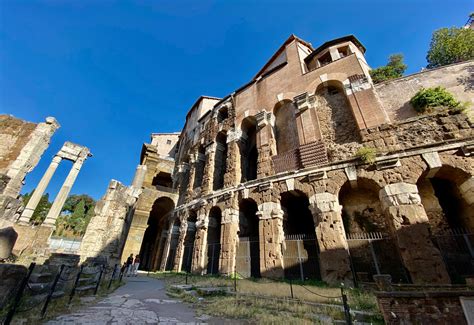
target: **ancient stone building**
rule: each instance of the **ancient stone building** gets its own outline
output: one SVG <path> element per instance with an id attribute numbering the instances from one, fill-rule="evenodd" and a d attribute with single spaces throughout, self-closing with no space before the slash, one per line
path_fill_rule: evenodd
<path id="1" fill-rule="evenodd" d="M 315 278 L 334 283 L 371 280 L 374 274 L 391 273 L 394 282 L 431 283 L 461 282 L 474 275 L 473 260 L 474 197 L 473 130 L 468 114 L 441 111 L 418 116 L 408 101 L 422 87 L 443 86 L 459 100 L 474 104 L 474 61 L 465 62 L 423 72 L 375 85 L 371 81 L 364 46 L 352 35 L 327 42 L 316 48 L 292 34 L 251 81 L 223 98 L 201 96 L 188 112 L 181 134 L 153 134 L 152 143 L 144 145 L 134 182 L 135 197 L 120 214 L 122 220 L 114 238 L 124 238 L 115 253 L 125 259 L 130 253 L 142 255 L 142 268 L 148 270 L 183 270 L 199 273 L 239 274 L 249 276 Z M 99 204 L 96 212 L 103 217 L 101 232 L 111 231 L 112 215 Z M 376 154 L 375 162 L 365 161 L 357 155 L 361 148 Z"/>

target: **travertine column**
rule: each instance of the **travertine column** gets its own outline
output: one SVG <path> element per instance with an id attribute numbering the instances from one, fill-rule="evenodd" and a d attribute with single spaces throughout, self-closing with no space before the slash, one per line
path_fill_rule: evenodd
<path id="1" fill-rule="evenodd" d="M 240 156 L 239 141 L 242 135 L 242 131 L 238 130 L 233 130 L 228 133 L 227 142 L 228 149 L 226 163 L 226 172 L 224 176 L 224 188 L 236 185 L 240 183 L 241 177 L 241 163 Z"/>
<path id="2" fill-rule="evenodd" d="M 221 244 L 221 248 L 219 266 L 219 273 L 225 275 L 229 275 L 234 272 L 235 262 L 236 249 L 238 237 L 239 223 L 239 211 L 232 208 L 228 208 L 223 211 L 222 215 L 221 228 L 221 236 L 220 240 Z"/>
<path id="3" fill-rule="evenodd" d="M 284 277 L 283 260 L 284 233 L 283 226 L 283 211 L 279 203 L 271 202 L 266 202 L 259 205 L 257 215 L 259 219 L 260 257 L 260 268 L 262 276 L 272 278 L 280 278 Z"/>
<path id="4" fill-rule="evenodd" d="M 177 244 L 175 257 L 173 263 L 173 271 L 178 272 L 182 271 L 181 270 L 183 257 L 184 253 L 184 249 L 185 239 L 187 231 L 188 226 L 186 217 L 182 218 L 181 217 L 181 221 L 179 231 L 179 235 Z"/>
<path id="5" fill-rule="evenodd" d="M 341 215 L 342 206 L 340 206 L 336 195 L 329 193 L 319 193 L 314 195 L 310 199 L 310 208 L 314 221 L 316 236 L 320 252 L 319 258 L 322 280 L 328 283 L 335 284 L 339 284 L 344 281 L 352 285 L 352 277 L 350 265 L 349 252 Z"/>
<path id="6" fill-rule="evenodd" d="M 386 215 L 390 221 L 390 226 L 395 234 L 402 259 L 411 276 L 413 283 L 417 284 L 430 283 L 445 284 L 451 282 L 441 255 L 439 251 L 433 244 L 430 238 L 429 227 L 429 221 L 419 195 L 418 190 L 416 185 L 405 183 L 395 183 L 385 186 L 379 193 L 380 199 Z"/>
<path id="7" fill-rule="evenodd" d="M 212 193 L 213 183 L 213 178 L 215 159 L 216 144 L 215 142 L 206 147 L 206 161 L 204 171 L 202 186 L 202 195 L 204 195 Z"/>
<path id="8" fill-rule="evenodd" d="M 203 274 L 206 269 L 206 264 L 205 266 L 206 259 L 207 249 L 207 235 L 209 219 L 203 208 L 198 211 L 198 216 L 196 224 L 196 232 L 193 253 L 192 261 L 192 265 L 191 269 L 193 274 Z"/>
<path id="9" fill-rule="evenodd" d="M 161 257 L 160 271 L 165 271 L 169 254 L 171 241 L 173 236 L 173 232 L 174 220 L 172 220 L 171 219 L 170 224 L 168 231 L 168 235 L 163 249 L 162 259 Z"/>
<path id="10" fill-rule="evenodd" d="M 29 223 L 30 220 L 48 185 L 58 166 L 62 159 L 60 156 L 55 156 L 37 186 L 32 195 L 19 220 L 20 222 L 25 223 Z"/>
<path id="11" fill-rule="evenodd" d="M 257 123 L 257 134 L 256 138 L 257 142 L 258 157 L 257 166 L 257 178 L 261 178 L 269 176 L 274 175 L 274 170 L 272 160 L 272 156 L 276 154 L 276 144 L 273 130 L 274 118 L 273 114 L 265 111 L 262 111 L 256 115 Z"/>
<path id="12" fill-rule="evenodd" d="M 138 165 L 136 169 L 135 175 L 133 180 L 132 183 L 132 187 L 137 188 L 141 188 L 143 184 L 147 171 L 147 166 L 145 165 Z"/>
<path id="13" fill-rule="evenodd" d="M 43 226 L 55 227 L 56 220 L 60 213 L 66 200 L 73 185 L 77 177 L 86 157 L 79 157 L 74 163 L 68 175 L 55 199 L 43 223 Z"/>

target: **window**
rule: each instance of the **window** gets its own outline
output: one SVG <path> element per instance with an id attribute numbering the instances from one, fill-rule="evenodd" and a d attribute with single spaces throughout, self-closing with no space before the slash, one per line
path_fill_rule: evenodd
<path id="1" fill-rule="evenodd" d="M 331 56 L 329 51 L 328 50 L 325 54 L 318 58 L 318 59 L 320 66 L 323 66 L 328 64 L 332 62 Z"/>
<path id="2" fill-rule="evenodd" d="M 340 58 L 346 57 L 347 56 L 351 54 L 349 47 L 350 46 L 343 46 L 345 47 L 338 48 L 338 50 Z"/>
<path id="3" fill-rule="evenodd" d="M 169 138 L 166 142 L 166 144 L 170 145 L 172 142 Z"/>

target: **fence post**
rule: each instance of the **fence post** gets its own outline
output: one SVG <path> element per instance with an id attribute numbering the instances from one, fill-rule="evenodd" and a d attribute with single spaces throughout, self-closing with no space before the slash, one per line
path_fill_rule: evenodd
<path id="1" fill-rule="evenodd" d="M 344 288 L 342 286 L 341 288 L 341 293 L 344 310 L 344 313 L 347 325 L 352 325 L 352 321 L 350 313 L 350 308 L 347 301 L 347 297 L 344 292 Z"/>
<path id="2" fill-rule="evenodd" d="M 66 265 L 62 264 L 59 271 L 56 276 L 53 283 L 50 291 L 47 297 L 44 305 L 41 312 L 41 318 L 44 318 L 45 314 L 46 314 L 47 308 L 52 297 L 54 293 L 56 286 L 65 267 L 65 266 Z"/>
<path id="3" fill-rule="evenodd" d="M 83 265 L 81 265 L 80 269 L 76 277 L 76 279 L 74 283 L 74 285 L 72 289 L 68 303 L 69 304 L 70 304 L 75 294 L 76 288 L 80 279 L 83 269 Z"/>
<path id="4" fill-rule="evenodd" d="M 291 294 L 291 298 L 294 299 L 293 289 L 292 282 L 291 278 L 289 278 L 290 290 Z"/>
<path id="5" fill-rule="evenodd" d="M 101 278 L 102 280 L 102 275 L 104 271 L 104 266 L 101 266 L 101 268 L 98 280 L 94 291 L 94 295 L 96 295 L 100 284 Z"/>
<path id="6" fill-rule="evenodd" d="M 114 267 L 114 269 L 108 285 L 108 289 L 112 288 L 111 287 L 112 282 L 116 273 L 116 271 L 118 264 L 115 264 Z"/>
<path id="7" fill-rule="evenodd" d="M 20 300 L 24 290 L 26 286 L 34 268 L 36 264 L 36 263 L 32 262 L 29 267 L 28 271 L 26 275 L 23 279 L 21 283 L 18 291 L 16 295 L 13 303 L 11 308 L 6 316 L 4 324 L 9 325 L 13 317 Z"/>

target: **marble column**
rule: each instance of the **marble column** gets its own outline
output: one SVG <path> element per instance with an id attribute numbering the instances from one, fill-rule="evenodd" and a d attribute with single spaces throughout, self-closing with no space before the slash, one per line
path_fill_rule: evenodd
<path id="1" fill-rule="evenodd" d="M 48 185 L 58 166 L 62 159 L 60 156 L 55 156 L 38 184 L 26 206 L 19 220 L 22 223 L 29 223 L 30 220 Z"/>
<path id="2" fill-rule="evenodd" d="M 84 162 L 85 158 L 80 156 L 74 163 L 68 175 L 55 199 L 43 223 L 43 226 L 55 227 L 56 220 L 60 213 L 75 181 Z"/>
<path id="3" fill-rule="evenodd" d="M 228 208 L 223 211 L 222 215 L 221 226 L 221 236 L 220 240 L 221 246 L 221 250 L 219 258 L 219 273 L 225 275 L 231 275 L 234 271 L 235 265 L 235 261 L 238 237 L 239 223 L 239 211 L 232 208 Z"/>
<path id="4" fill-rule="evenodd" d="M 322 280 L 328 283 L 335 284 L 339 284 L 342 282 L 352 285 L 353 281 L 351 272 L 349 251 L 341 214 L 342 208 L 339 204 L 337 196 L 333 194 L 325 192 L 326 193 L 317 193 L 310 198 L 310 203 L 309 208 L 312 214 L 315 227 L 315 231 L 320 253 L 319 258 L 320 268 Z"/>
<path id="5" fill-rule="evenodd" d="M 284 242 L 283 217 L 283 211 L 281 208 L 280 203 L 270 202 L 266 202 L 259 205 L 257 215 L 259 219 L 260 257 L 260 268 L 262 277 L 277 278 L 284 278 L 284 267 L 283 256 Z"/>
<path id="6" fill-rule="evenodd" d="M 390 226 L 396 237 L 398 247 L 402 260 L 409 273 L 414 284 L 446 284 L 451 282 L 441 255 L 439 251 L 433 244 L 430 237 L 428 217 L 422 204 L 416 185 L 407 183 L 394 183 L 386 186 L 380 190 L 379 196 L 386 215 L 390 222 Z"/>

